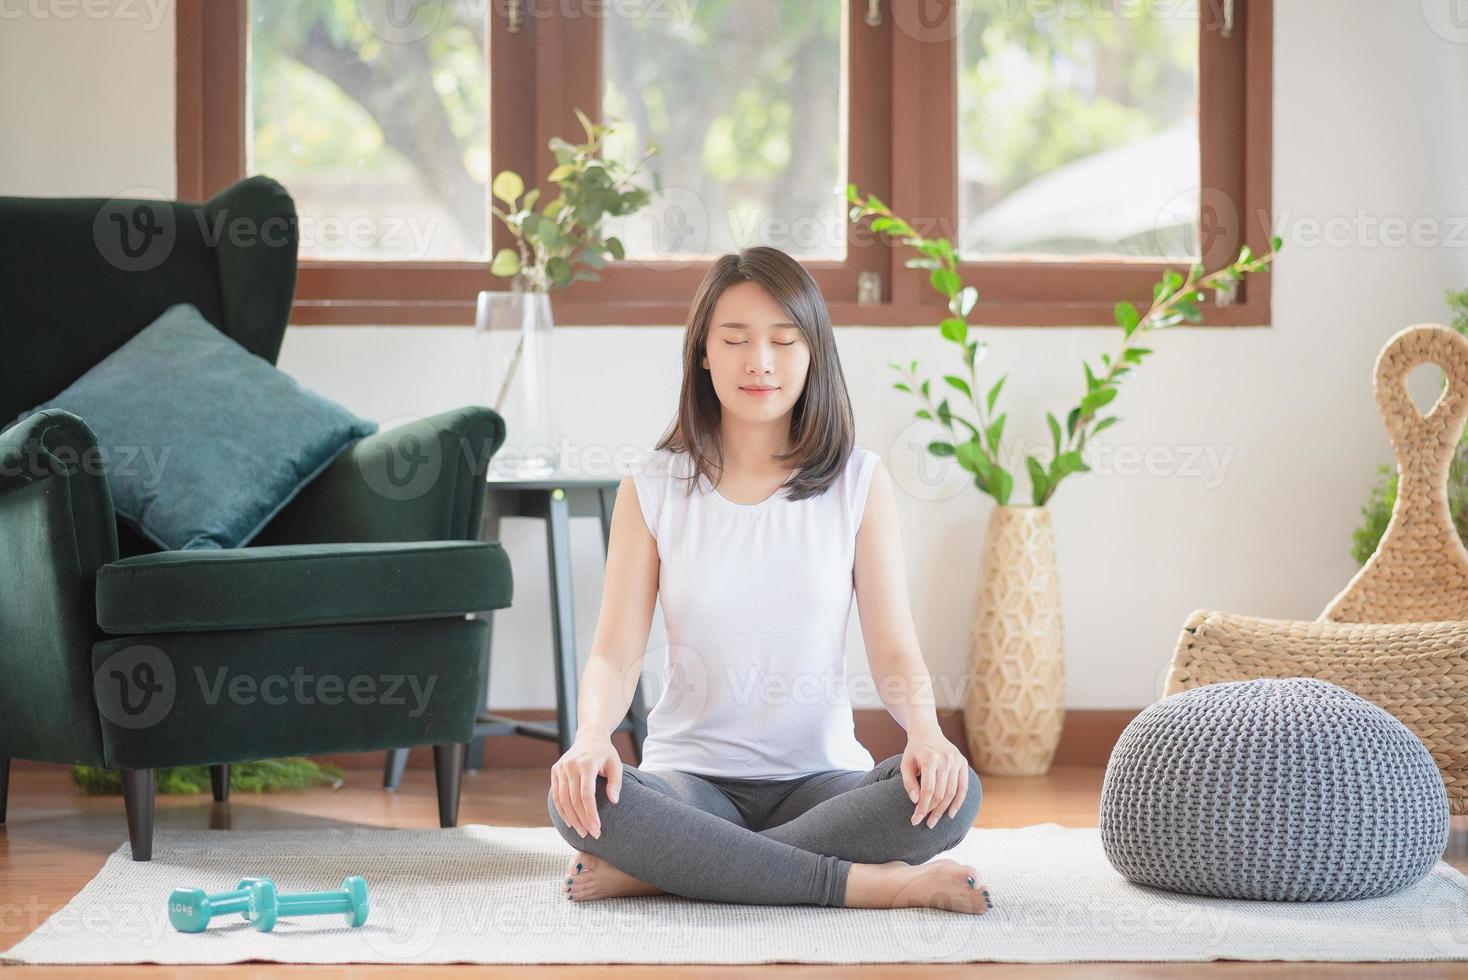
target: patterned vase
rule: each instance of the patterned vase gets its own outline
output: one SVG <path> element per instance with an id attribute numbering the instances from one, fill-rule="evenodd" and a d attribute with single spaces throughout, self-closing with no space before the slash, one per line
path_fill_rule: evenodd
<path id="1" fill-rule="evenodd" d="M 965 710 L 966 735 L 977 772 L 995 775 L 1041 775 L 1050 768 L 1062 729 L 1064 709 L 1064 660 L 1059 586 L 1053 526 L 1048 508 L 1041 506 L 995 506 L 989 521 L 977 594 Z"/>

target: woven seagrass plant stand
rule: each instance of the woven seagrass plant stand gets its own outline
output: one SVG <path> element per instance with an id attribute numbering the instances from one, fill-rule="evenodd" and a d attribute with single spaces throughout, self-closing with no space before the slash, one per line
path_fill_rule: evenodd
<path id="1" fill-rule="evenodd" d="M 1448 500 L 1448 468 L 1468 415 L 1468 338 L 1441 324 L 1418 324 L 1396 333 L 1380 352 L 1375 365 L 1374 389 L 1396 456 L 1400 487 L 1389 524 L 1374 554 L 1314 621 L 1273 620 L 1208 610 L 1195 610 L 1185 622 L 1169 669 L 1165 695 L 1208 684 L 1266 677 L 1314 677 L 1339 685 L 1393 713 L 1426 744 L 1443 776 L 1453 814 L 1468 814 L 1468 554 L 1452 522 Z M 1417 410 L 1404 383 L 1412 369 L 1425 362 L 1437 363 L 1447 375 L 1443 392 L 1426 416 Z"/>

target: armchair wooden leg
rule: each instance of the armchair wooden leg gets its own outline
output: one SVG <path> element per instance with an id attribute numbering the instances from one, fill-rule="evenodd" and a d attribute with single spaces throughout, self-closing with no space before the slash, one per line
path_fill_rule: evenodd
<path id="1" fill-rule="evenodd" d="M 456 827 L 459 806 L 461 775 L 468 743 L 448 743 L 433 746 L 440 824 L 442 828 Z"/>
<path id="2" fill-rule="evenodd" d="M 155 774 L 153 769 L 123 769 L 121 773 L 129 837 L 134 861 L 147 861 L 151 859 L 154 818 L 155 790 Z"/>
<path id="3" fill-rule="evenodd" d="M 8 783 L 10 771 L 10 757 L 0 757 L 0 825 L 5 824 L 8 796 Z"/>
<path id="4" fill-rule="evenodd" d="M 224 802 L 228 800 L 230 788 L 230 766 L 226 764 L 216 764 L 210 766 L 210 772 L 213 796 L 215 802 Z"/>
<path id="5" fill-rule="evenodd" d="M 396 790 L 402 780 L 408 760 L 409 750 L 405 748 L 387 750 L 383 781 L 383 786 L 390 790 Z"/>

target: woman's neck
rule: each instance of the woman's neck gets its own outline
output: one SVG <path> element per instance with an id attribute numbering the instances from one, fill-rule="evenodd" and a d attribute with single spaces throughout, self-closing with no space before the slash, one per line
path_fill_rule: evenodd
<path id="1" fill-rule="evenodd" d="M 787 472 L 792 468 L 785 463 L 775 460 L 775 456 L 789 453 L 792 448 L 788 418 L 781 418 L 768 423 L 729 422 L 727 415 L 721 427 L 721 438 L 726 472 L 755 475 L 768 475 Z"/>

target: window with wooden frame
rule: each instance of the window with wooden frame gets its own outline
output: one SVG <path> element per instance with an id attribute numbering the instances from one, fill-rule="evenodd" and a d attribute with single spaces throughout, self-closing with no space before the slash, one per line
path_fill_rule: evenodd
<path id="1" fill-rule="evenodd" d="M 1244 244 L 1265 252 L 1270 234 L 1271 0 L 479 0 L 178 0 L 178 196 L 199 200 L 249 173 L 269 173 L 292 191 L 302 220 L 302 249 L 293 324 L 469 324 L 478 290 L 508 287 L 489 272 L 489 257 L 511 240 L 488 207 L 491 174 L 513 169 L 550 199 L 551 137 L 584 138 L 575 111 L 618 126 L 609 147 L 630 157 L 651 143 L 664 191 L 617 229 L 629 252 L 591 281 L 552 293 L 557 324 L 680 324 L 711 258 L 747 244 L 775 244 L 799 258 L 818 281 L 837 324 L 933 326 L 943 316 L 943 301 L 899 246 L 846 219 L 845 186 L 878 196 L 924 234 L 947 236 L 959 247 L 966 281 L 980 290 L 974 323 L 992 325 L 1108 325 L 1117 299 L 1145 302 L 1165 266 L 1224 264 Z M 1253 274 L 1226 303 L 1204 308 L 1205 325 L 1268 324 L 1270 275 Z"/>

